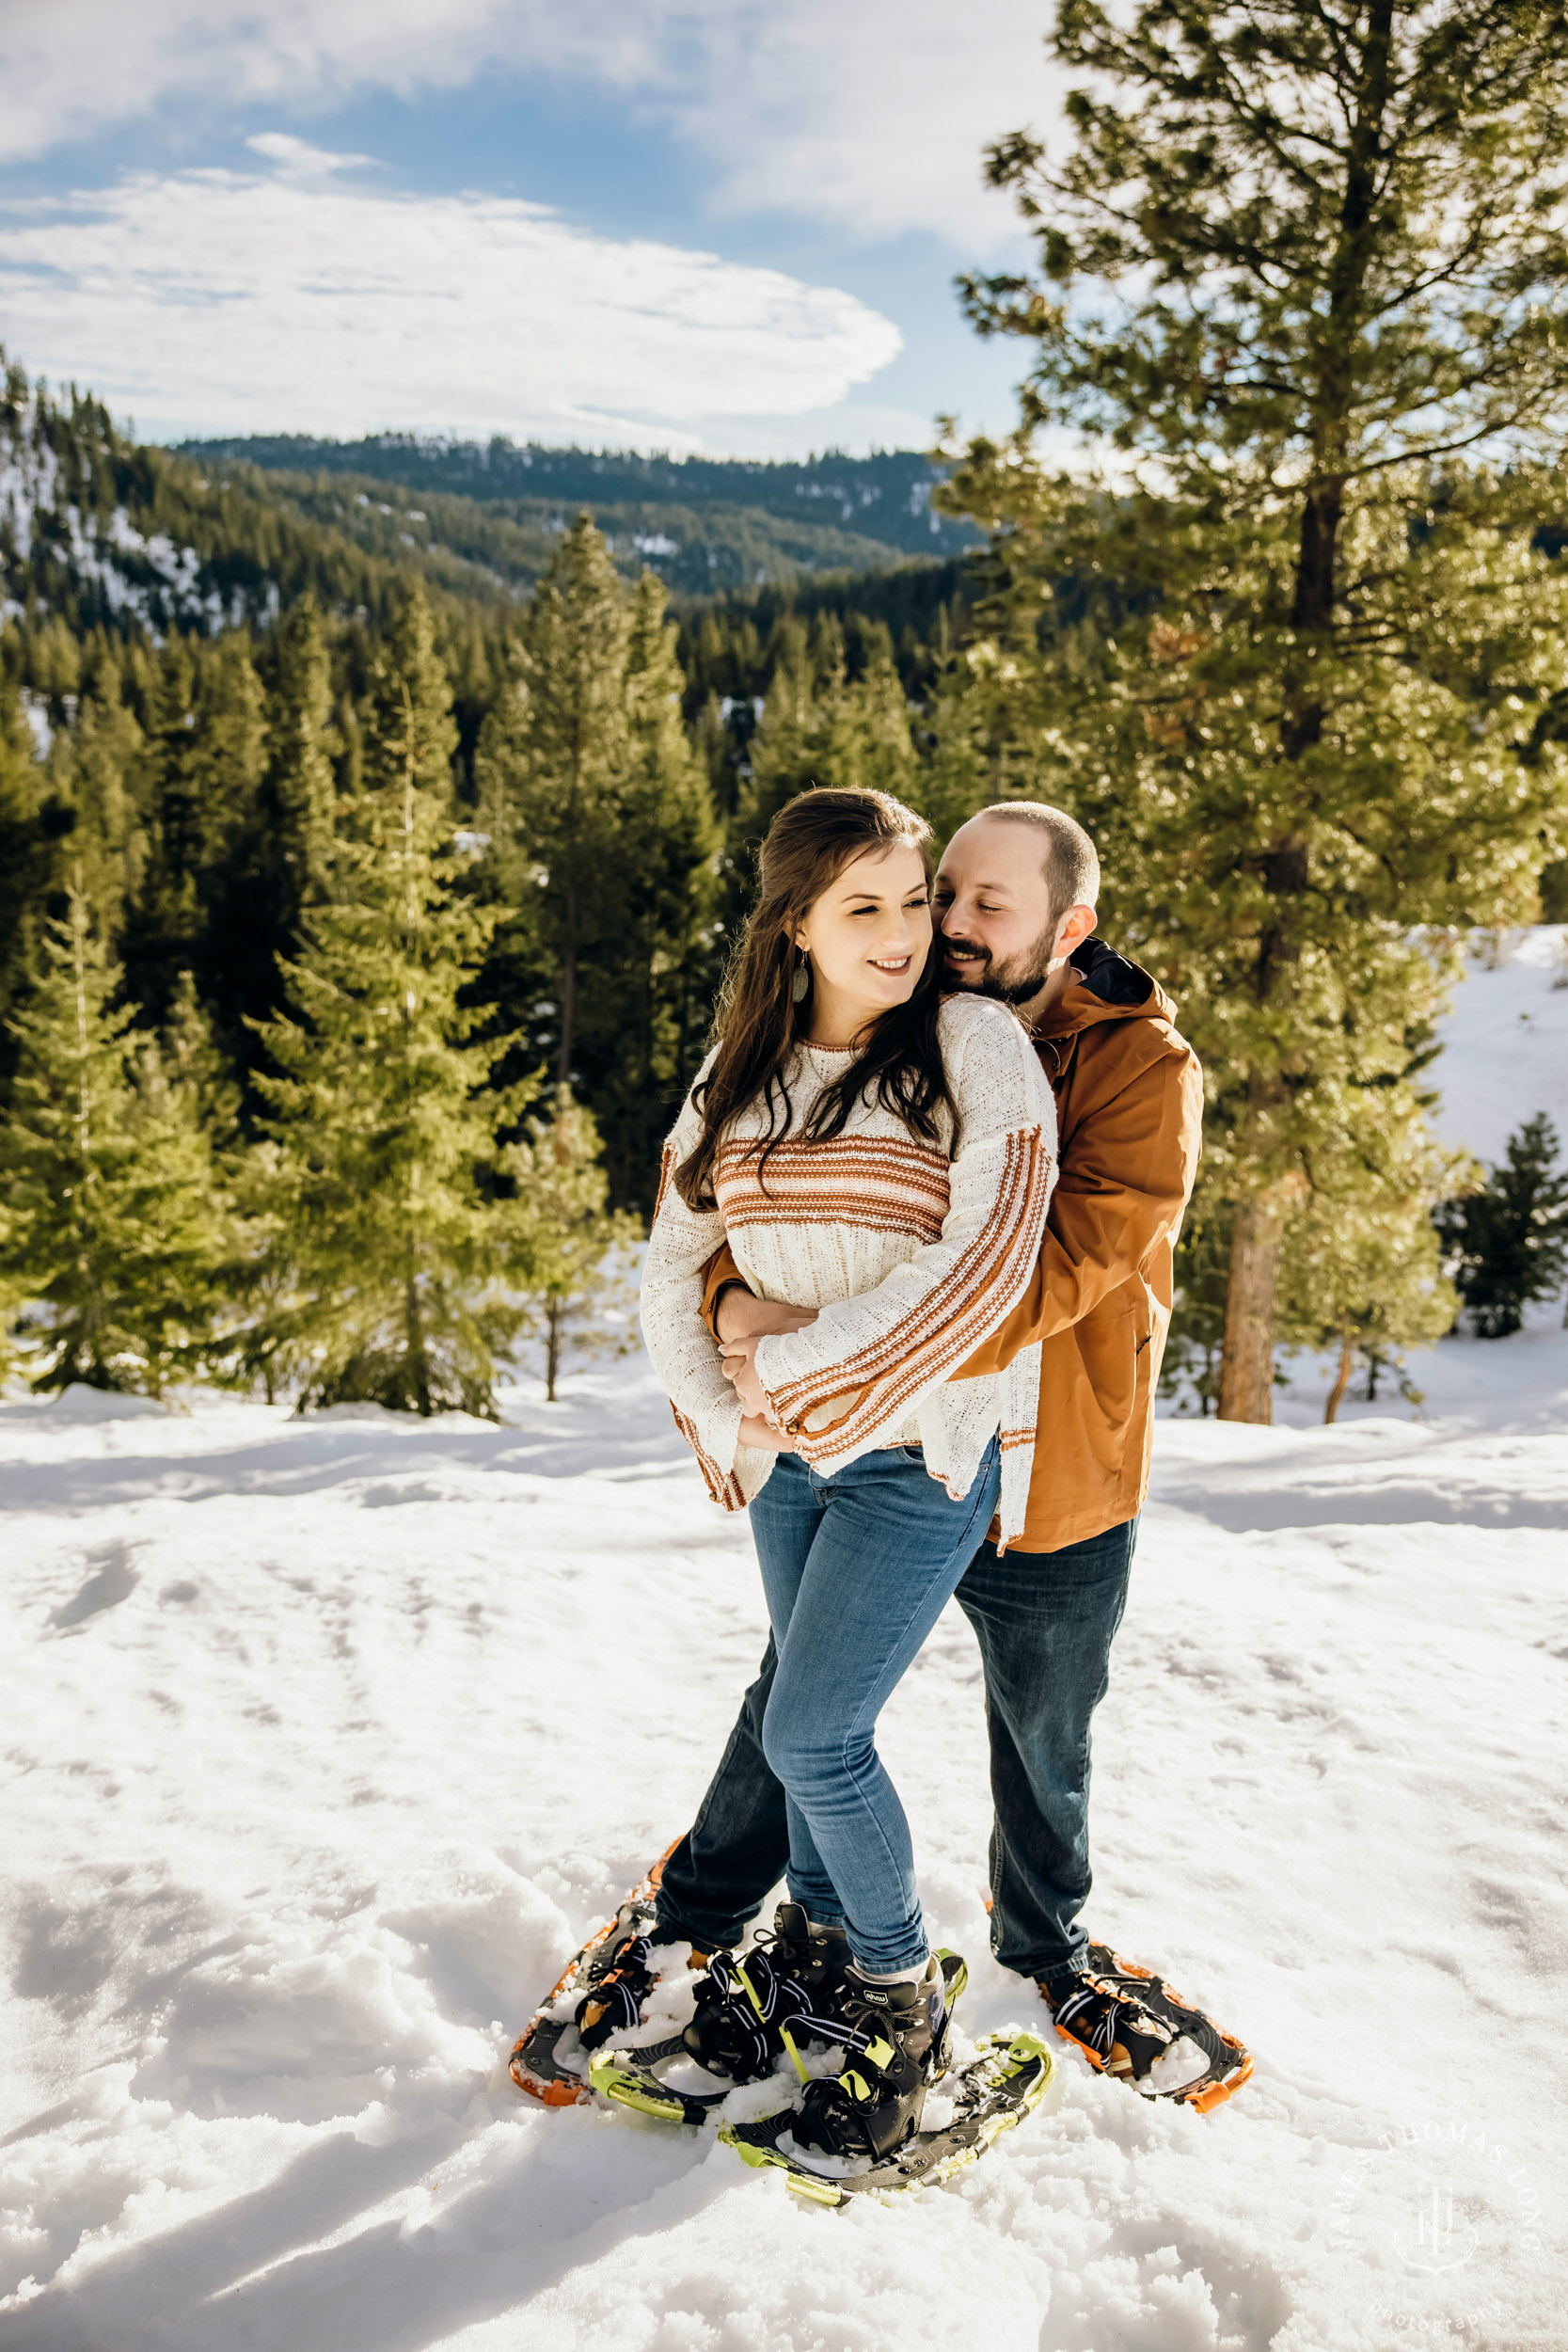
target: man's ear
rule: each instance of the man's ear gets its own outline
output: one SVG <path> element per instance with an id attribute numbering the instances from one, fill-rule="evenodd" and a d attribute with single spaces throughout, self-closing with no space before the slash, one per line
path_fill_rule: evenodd
<path id="1" fill-rule="evenodd" d="M 1058 961 L 1066 959 L 1095 931 L 1097 919 L 1096 909 L 1085 904 L 1077 903 L 1068 909 L 1058 924 L 1053 948 L 1053 959 Z"/>

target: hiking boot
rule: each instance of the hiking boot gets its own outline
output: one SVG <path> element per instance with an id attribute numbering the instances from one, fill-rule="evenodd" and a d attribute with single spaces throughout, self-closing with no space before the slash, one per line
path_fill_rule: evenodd
<path id="1" fill-rule="evenodd" d="M 894 2153 L 919 2127 L 927 2088 L 949 2063 L 947 1976 L 940 1960 L 932 1958 L 920 1980 L 872 1984 L 850 1966 L 832 2010 L 835 2032 L 820 2037 L 841 2042 L 846 2051 L 842 2072 L 808 2082 L 791 2132 L 798 2146 L 838 2156 L 865 2155 L 878 2162 Z"/>

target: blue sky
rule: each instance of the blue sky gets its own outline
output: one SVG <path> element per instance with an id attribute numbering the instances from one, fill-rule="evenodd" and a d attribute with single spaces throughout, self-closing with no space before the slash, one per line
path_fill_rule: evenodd
<path id="1" fill-rule="evenodd" d="M 1054 111 L 1036 0 L 994 0 L 959 32 L 934 0 L 795 0 L 788 14 L 730 0 L 269 0 L 250 10 L 186 0 L 54 0 L 0 16 L 0 338 L 32 373 L 89 384 L 145 434 L 406 429 L 790 456 L 824 447 L 923 446 L 941 409 L 973 428 L 1006 425 L 1021 353 L 978 342 L 959 317 L 951 278 L 965 264 L 1017 265 L 1025 256 L 1007 201 L 981 187 L 984 141 L 1025 122 L 1047 129 Z"/>

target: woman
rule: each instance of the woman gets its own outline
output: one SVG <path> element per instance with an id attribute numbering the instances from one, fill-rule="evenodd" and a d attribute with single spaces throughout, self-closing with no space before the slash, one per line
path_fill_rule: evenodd
<path id="1" fill-rule="evenodd" d="M 1003 1374 L 947 1385 L 971 1352 L 1005 1320 L 1037 1262 L 1054 1170 L 1053 1103 L 1025 1032 L 1006 1008 L 967 995 L 942 1001 L 929 901 L 930 834 L 923 819 L 883 793 L 816 789 L 786 805 L 762 844 L 760 890 L 725 991 L 715 1045 L 667 1143 L 641 1300 L 645 1343 L 716 1502 L 750 1512 L 780 1662 L 764 1725 L 765 1751 L 789 1800 L 789 1893 L 817 1931 L 843 1926 L 850 1956 L 845 2000 L 873 2050 L 888 2053 L 810 2087 L 794 2136 L 816 2146 L 883 2153 L 915 2124 L 942 2025 L 942 1978 L 928 1955 L 905 1816 L 873 1743 L 878 1716 L 998 1515 L 1003 1544 L 1022 1531 L 1036 1422 L 1038 1350 L 1027 1350 Z M 816 1312 L 804 1327 L 761 1340 L 738 1366 L 748 1411 L 701 1316 L 705 1265 L 725 1240 L 754 1292 Z"/>

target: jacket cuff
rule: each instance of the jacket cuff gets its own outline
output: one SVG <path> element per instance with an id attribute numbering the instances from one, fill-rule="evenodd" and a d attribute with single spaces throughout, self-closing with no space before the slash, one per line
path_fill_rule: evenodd
<path id="1" fill-rule="evenodd" d="M 704 1288 L 699 1309 L 701 1317 L 716 1343 L 719 1339 L 716 1321 L 719 1303 L 724 1290 L 734 1283 L 750 1290 L 726 1241 L 703 1268 Z"/>

